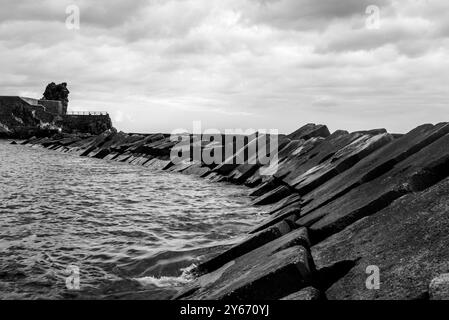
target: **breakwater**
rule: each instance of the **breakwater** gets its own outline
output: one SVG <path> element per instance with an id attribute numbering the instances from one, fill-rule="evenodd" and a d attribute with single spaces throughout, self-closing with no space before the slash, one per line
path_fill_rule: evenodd
<path id="1" fill-rule="evenodd" d="M 270 165 L 235 163 L 234 158 L 250 145 L 251 140 L 221 164 L 207 164 L 195 161 L 171 162 L 170 153 L 177 143 L 164 134 L 133 135 L 108 131 L 96 136 L 56 135 L 49 138 L 33 138 L 22 143 L 29 145 L 37 144 L 53 150 L 84 156 L 130 163 L 158 170 L 196 175 L 212 181 L 241 184 L 253 188 L 254 204 L 271 206 L 265 220 L 250 231 L 245 239 L 233 247 L 198 265 L 194 271 L 196 278 L 173 298 L 180 299 L 423 299 L 432 298 L 431 280 L 448 270 L 449 206 L 449 123 L 422 125 L 403 135 L 390 134 L 384 129 L 355 132 L 351 133 L 340 130 L 330 134 L 325 126 L 309 124 L 286 136 L 279 136 L 278 163 L 276 170 L 270 170 Z M 210 147 L 208 141 L 200 141 L 202 149 Z M 381 282 L 376 281 L 376 271 L 380 274 Z"/>

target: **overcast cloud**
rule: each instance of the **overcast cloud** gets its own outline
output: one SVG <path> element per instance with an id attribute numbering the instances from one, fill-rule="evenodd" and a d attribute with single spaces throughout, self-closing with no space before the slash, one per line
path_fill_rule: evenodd
<path id="1" fill-rule="evenodd" d="M 341 129 L 354 130 L 384 127 L 393 132 L 405 132 L 422 123 L 448 121 L 449 75 L 449 2 L 445 0 L 256 0 L 149 0 L 126 1 L 110 0 L 46 0 L 42 1 L 2 0 L 0 19 L 0 94 L 40 97 L 47 82 L 67 82 L 71 91 L 69 108 L 73 110 L 109 111 L 117 129 L 133 132 L 171 131 L 176 128 L 192 129 L 192 121 L 199 120 L 208 128 L 274 128 L 287 133 L 308 122 L 327 124 L 331 130 Z M 74 4 L 79 6 L 81 14 L 80 30 L 66 29 L 66 6 Z M 380 8 L 380 29 L 366 28 L 366 10 L 372 4 Z"/>

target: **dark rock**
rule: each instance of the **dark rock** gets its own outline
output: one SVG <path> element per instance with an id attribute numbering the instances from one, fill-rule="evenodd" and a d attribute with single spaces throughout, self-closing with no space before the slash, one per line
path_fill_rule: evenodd
<path id="1" fill-rule="evenodd" d="M 111 150 L 107 148 L 106 149 L 102 149 L 95 153 L 96 154 L 90 155 L 88 155 L 95 158 L 102 159 L 108 155 L 109 153 L 110 155 Z"/>
<path id="2" fill-rule="evenodd" d="M 190 161 L 191 160 L 186 160 L 173 165 L 163 170 L 170 172 L 181 172 L 195 165 L 195 163 Z"/>
<path id="3" fill-rule="evenodd" d="M 290 139 L 293 140 L 307 140 L 311 138 L 320 137 L 327 138 L 330 134 L 330 133 L 328 129 L 325 125 L 307 124 L 294 132 L 286 136 Z"/>
<path id="4" fill-rule="evenodd" d="M 15 141 L 13 141 L 9 144 L 13 145 L 17 145 L 17 142 Z"/>
<path id="5" fill-rule="evenodd" d="M 278 145 L 276 150 L 269 150 L 275 152 L 278 158 L 276 163 L 274 155 L 269 164 L 260 165 L 257 161 L 257 154 L 248 157 L 247 162 L 238 166 L 232 171 L 227 175 L 228 181 L 230 181 L 238 184 L 249 183 L 255 179 L 259 179 L 259 176 L 262 180 L 266 180 L 263 176 L 270 176 L 273 174 L 270 172 L 275 172 L 277 167 L 278 162 L 282 160 L 286 156 L 287 156 L 296 145 L 303 143 L 302 141 L 297 141 L 293 142 L 288 139 L 283 138 L 279 138 Z M 262 154 L 267 153 L 266 144 L 264 147 L 259 149 L 258 153 Z"/>
<path id="6" fill-rule="evenodd" d="M 150 168 L 154 170 L 161 170 L 171 161 L 166 160 L 162 160 L 155 158 L 150 160 L 144 164 L 145 167 Z"/>
<path id="7" fill-rule="evenodd" d="M 312 247 L 312 253 L 318 270 L 344 260 L 354 260 L 356 265 L 330 287 L 326 292 L 326 296 L 331 299 L 413 299 L 421 296 L 428 291 L 431 280 L 449 269 L 449 221 L 449 179 L 446 179 L 424 191 L 417 193 L 409 194 L 398 199 L 389 206 L 376 214 L 358 221 L 339 233 L 333 235 L 322 242 Z M 375 265 L 379 267 L 380 273 L 380 290 L 368 290 L 365 284 L 369 274 L 366 273 L 366 267 Z"/>
<path id="8" fill-rule="evenodd" d="M 277 188 L 280 184 L 274 179 L 270 179 L 262 184 L 250 193 L 250 196 L 253 196 L 258 197 L 263 195 Z"/>
<path id="9" fill-rule="evenodd" d="M 48 84 L 43 95 L 43 99 L 46 100 L 54 100 L 61 101 L 64 107 L 64 115 L 67 111 L 67 108 L 69 100 L 68 101 L 68 96 L 70 92 L 67 88 L 67 83 L 56 84 L 53 82 L 49 84 Z"/>
<path id="10" fill-rule="evenodd" d="M 31 105 L 27 99 L 16 96 L 0 96 L 0 138 L 13 139 L 27 139 L 33 136 L 42 137 L 48 137 L 58 133 L 58 128 L 51 125 L 53 121 L 54 116 L 44 110 L 43 106 L 37 106 Z"/>
<path id="11" fill-rule="evenodd" d="M 358 138 L 362 134 L 350 134 L 345 131 L 337 131 L 325 139 L 319 138 L 310 139 L 305 142 L 297 149 L 292 152 L 285 160 L 281 162 L 277 171 L 274 175 L 275 178 L 281 179 L 289 185 L 294 185 L 290 182 L 297 177 L 305 173 L 309 170 L 327 160 L 334 155 L 337 151 L 351 143 Z"/>
<path id="12" fill-rule="evenodd" d="M 231 181 L 238 184 L 242 184 L 243 183 L 252 176 L 256 173 L 260 166 L 256 164 L 241 164 L 231 172 L 228 176 L 228 181 Z"/>
<path id="13" fill-rule="evenodd" d="M 282 300 L 300 300 L 305 301 L 322 300 L 322 296 L 321 292 L 317 289 L 313 287 L 308 287 L 289 295 L 281 299 Z"/>
<path id="14" fill-rule="evenodd" d="M 197 274 L 202 274 L 214 271 L 229 262 L 278 238 L 288 233 L 292 230 L 291 226 L 286 221 L 282 221 L 267 229 L 252 235 L 251 235 L 236 245 L 217 256 L 199 265 L 196 269 Z M 300 234 L 298 231 L 298 237 L 302 239 L 301 245 L 308 249 L 310 246 L 307 230 L 303 227 Z"/>
<path id="15" fill-rule="evenodd" d="M 185 169 L 185 170 L 181 172 L 185 174 L 190 174 L 205 177 L 211 170 L 211 169 L 201 164 L 195 164 Z"/>
<path id="16" fill-rule="evenodd" d="M 263 300 L 279 299 L 308 286 L 315 270 L 314 265 L 307 249 L 299 245 L 304 242 L 302 230 L 296 230 L 240 257 L 228 263 L 221 268 L 211 273 L 203 275 L 185 288 L 176 298 L 180 299 L 199 300 L 206 299 Z"/>
<path id="17" fill-rule="evenodd" d="M 283 220 L 294 221 L 298 219 L 300 215 L 301 209 L 301 204 L 297 202 L 289 205 L 271 214 L 267 219 L 257 226 L 250 231 L 251 234 L 258 232 L 272 226 L 277 223 Z"/>
<path id="18" fill-rule="evenodd" d="M 347 145 L 338 150 L 334 153 L 329 155 L 326 159 L 322 159 L 320 163 L 292 179 L 284 179 L 289 185 L 293 186 L 300 195 L 304 195 L 344 171 L 348 169 L 365 157 L 376 150 L 392 141 L 392 137 L 387 133 L 376 134 L 376 135 L 358 133 L 350 135 L 357 137 L 357 138 Z M 323 142 L 320 146 L 321 146 L 325 143 Z M 361 136 L 356 135 L 361 134 Z"/>
<path id="19" fill-rule="evenodd" d="M 267 168 L 265 167 L 258 170 L 252 177 L 247 180 L 246 184 L 250 185 L 257 181 L 258 188 L 251 194 L 255 196 L 260 196 L 284 183 L 281 180 L 293 171 L 297 170 L 302 165 L 307 162 L 310 157 L 309 155 L 305 156 L 309 151 L 313 149 L 324 140 L 321 138 L 314 138 L 306 141 L 291 141 L 282 151 L 279 156 L 279 164 L 275 167 Z M 264 169 L 264 176 L 259 172 Z"/>
<path id="20" fill-rule="evenodd" d="M 130 164 L 135 165 L 140 165 L 142 166 L 153 158 L 152 156 L 144 155 L 140 155 L 140 156 L 133 160 Z"/>
<path id="21" fill-rule="evenodd" d="M 424 190 L 449 175 L 449 135 L 446 135 L 399 163 L 391 170 L 369 182 L 359 186 L 328 204 L 306 215 L 296 222 L 300 225 L 310 226 L 312 241 L 318 241 L 331 234 L 339 231 L 359 219 L 372 214 L 384 208 L 396 199 L 407 193 Z"/>
<path id="22" fill-rule="evenodd" d="M 295 194 L 291 194 L 291 195 L 279 201 L 272 205 L 268 211 L 270 215 L 277 213 L 280 210 L 291 204 L 300 202 L 301 201 L 301 197 L 299 195 Z"/>
<path id="23" fill-rule="evenodd" d="M 249 151 L 247 150 L 252 149 L 256 150 L 256 147 L 258 142 L 258 138 L 255 134 L 248 137 L 248 143 L 244 145 L 244 147 L 237 150 L 235 152 L 232 156 L 226 159 L 220 164 L 216 166 L 213 170 L 213 172 L 223 176 L 227 176 L 234 170 L 241 165 L 244 160 L 247 164 L 249 160 L 249 156 L 255 156 L 253 155 L 248 155 Z"/>
<path id="24" fill-rule="evenodd" d="M 312 211 L 341 196 L 358 186 L 368 182 L 391 170 L 395 165 L 402 161 L 449 132 L 449 125 L 443 124 L 439 124 L 435 126 L 431 125 L 423 125 L 411 131 L 407 134 L 374 152 L 355 165 L 304 196 L 304 202 L 308 204 L 303 207 L 302 215 L 305 215 Z"/>
<path id="25" fill-rule="evenodd" d="M 289 187 L 281 185 L 273 190 L 259 197 L 253 201 L 253 205 L 261 205 L 272 204 L 281 200 L 291 195 L 292 193 L 291 189 Z"/>

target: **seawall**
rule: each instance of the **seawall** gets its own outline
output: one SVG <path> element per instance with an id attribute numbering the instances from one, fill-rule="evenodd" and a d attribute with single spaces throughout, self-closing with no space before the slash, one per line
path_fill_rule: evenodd
<path id="1" fill-rule="evenodd" d="M 62 131 L 68 133 L 82 133 L 99 134 L 105 131 L 113 128 L 112 122 L 110 116 L 107 114 L 91 114 L 88 112 L 84 113 L 78 114 L 66 114 L 61 117 L 62 118 L 55 123 L 61 127 Z"/>
<path id="2" fill-rule="evenodd" d="M 250 148 L 252 141 L 248 140 L 242 148 L 234 148 L 233 155 L 219 165 L 189 160 L 175 164 L 170 161 L 170 153 L 177 143 L 164 133 L 144 135 L 107 131 L 97 136 L 59 134 L 49 138 L 31 138 L 22 144 L 39 145 L 51 150 L 145 166 L 152 169 L 196 175 L 212 181 L 242 184 L 253 189 L 254 204 L 272 206 L 264 222 L 254 228 L 241 243 L 197 266 L 195 272 L 198 277 L 174 298 L 179 299 L 235 299 L 239 300 L 276 299 L 314 300 L 323 299 L 429 299 L 435 296 L 429 285 L 432 279 L 449 270 L 449 215 L 449 123 L 424 124 L 403 135 L 393 135 L 382 129 L 355 132 L 337 131 L 331 134 L 324 125 L 309 124 L 286 136 L 279 136 L 278 165 L 277 169 L 260 163 L 238 164 L 235 159 Z M 208 141 L 200 141 L 201 149 L 226 148 L 225 144 L 212 144 Z M 376 271 L 380 277 L 380 284 L 376 279 Z"/>

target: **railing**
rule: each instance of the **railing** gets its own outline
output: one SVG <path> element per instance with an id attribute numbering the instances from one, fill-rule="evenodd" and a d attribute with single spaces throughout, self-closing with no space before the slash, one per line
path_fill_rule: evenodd
<path id="1" fill-rule="evenodd" d="M 108 115 L 108 112 L 106 112 L 100 111 L 102 112 L 94 111 L 71 111 L 66 113 L 68 114 L 66 115 L 75 115 L 90 116 L 107 115 Z"/>

